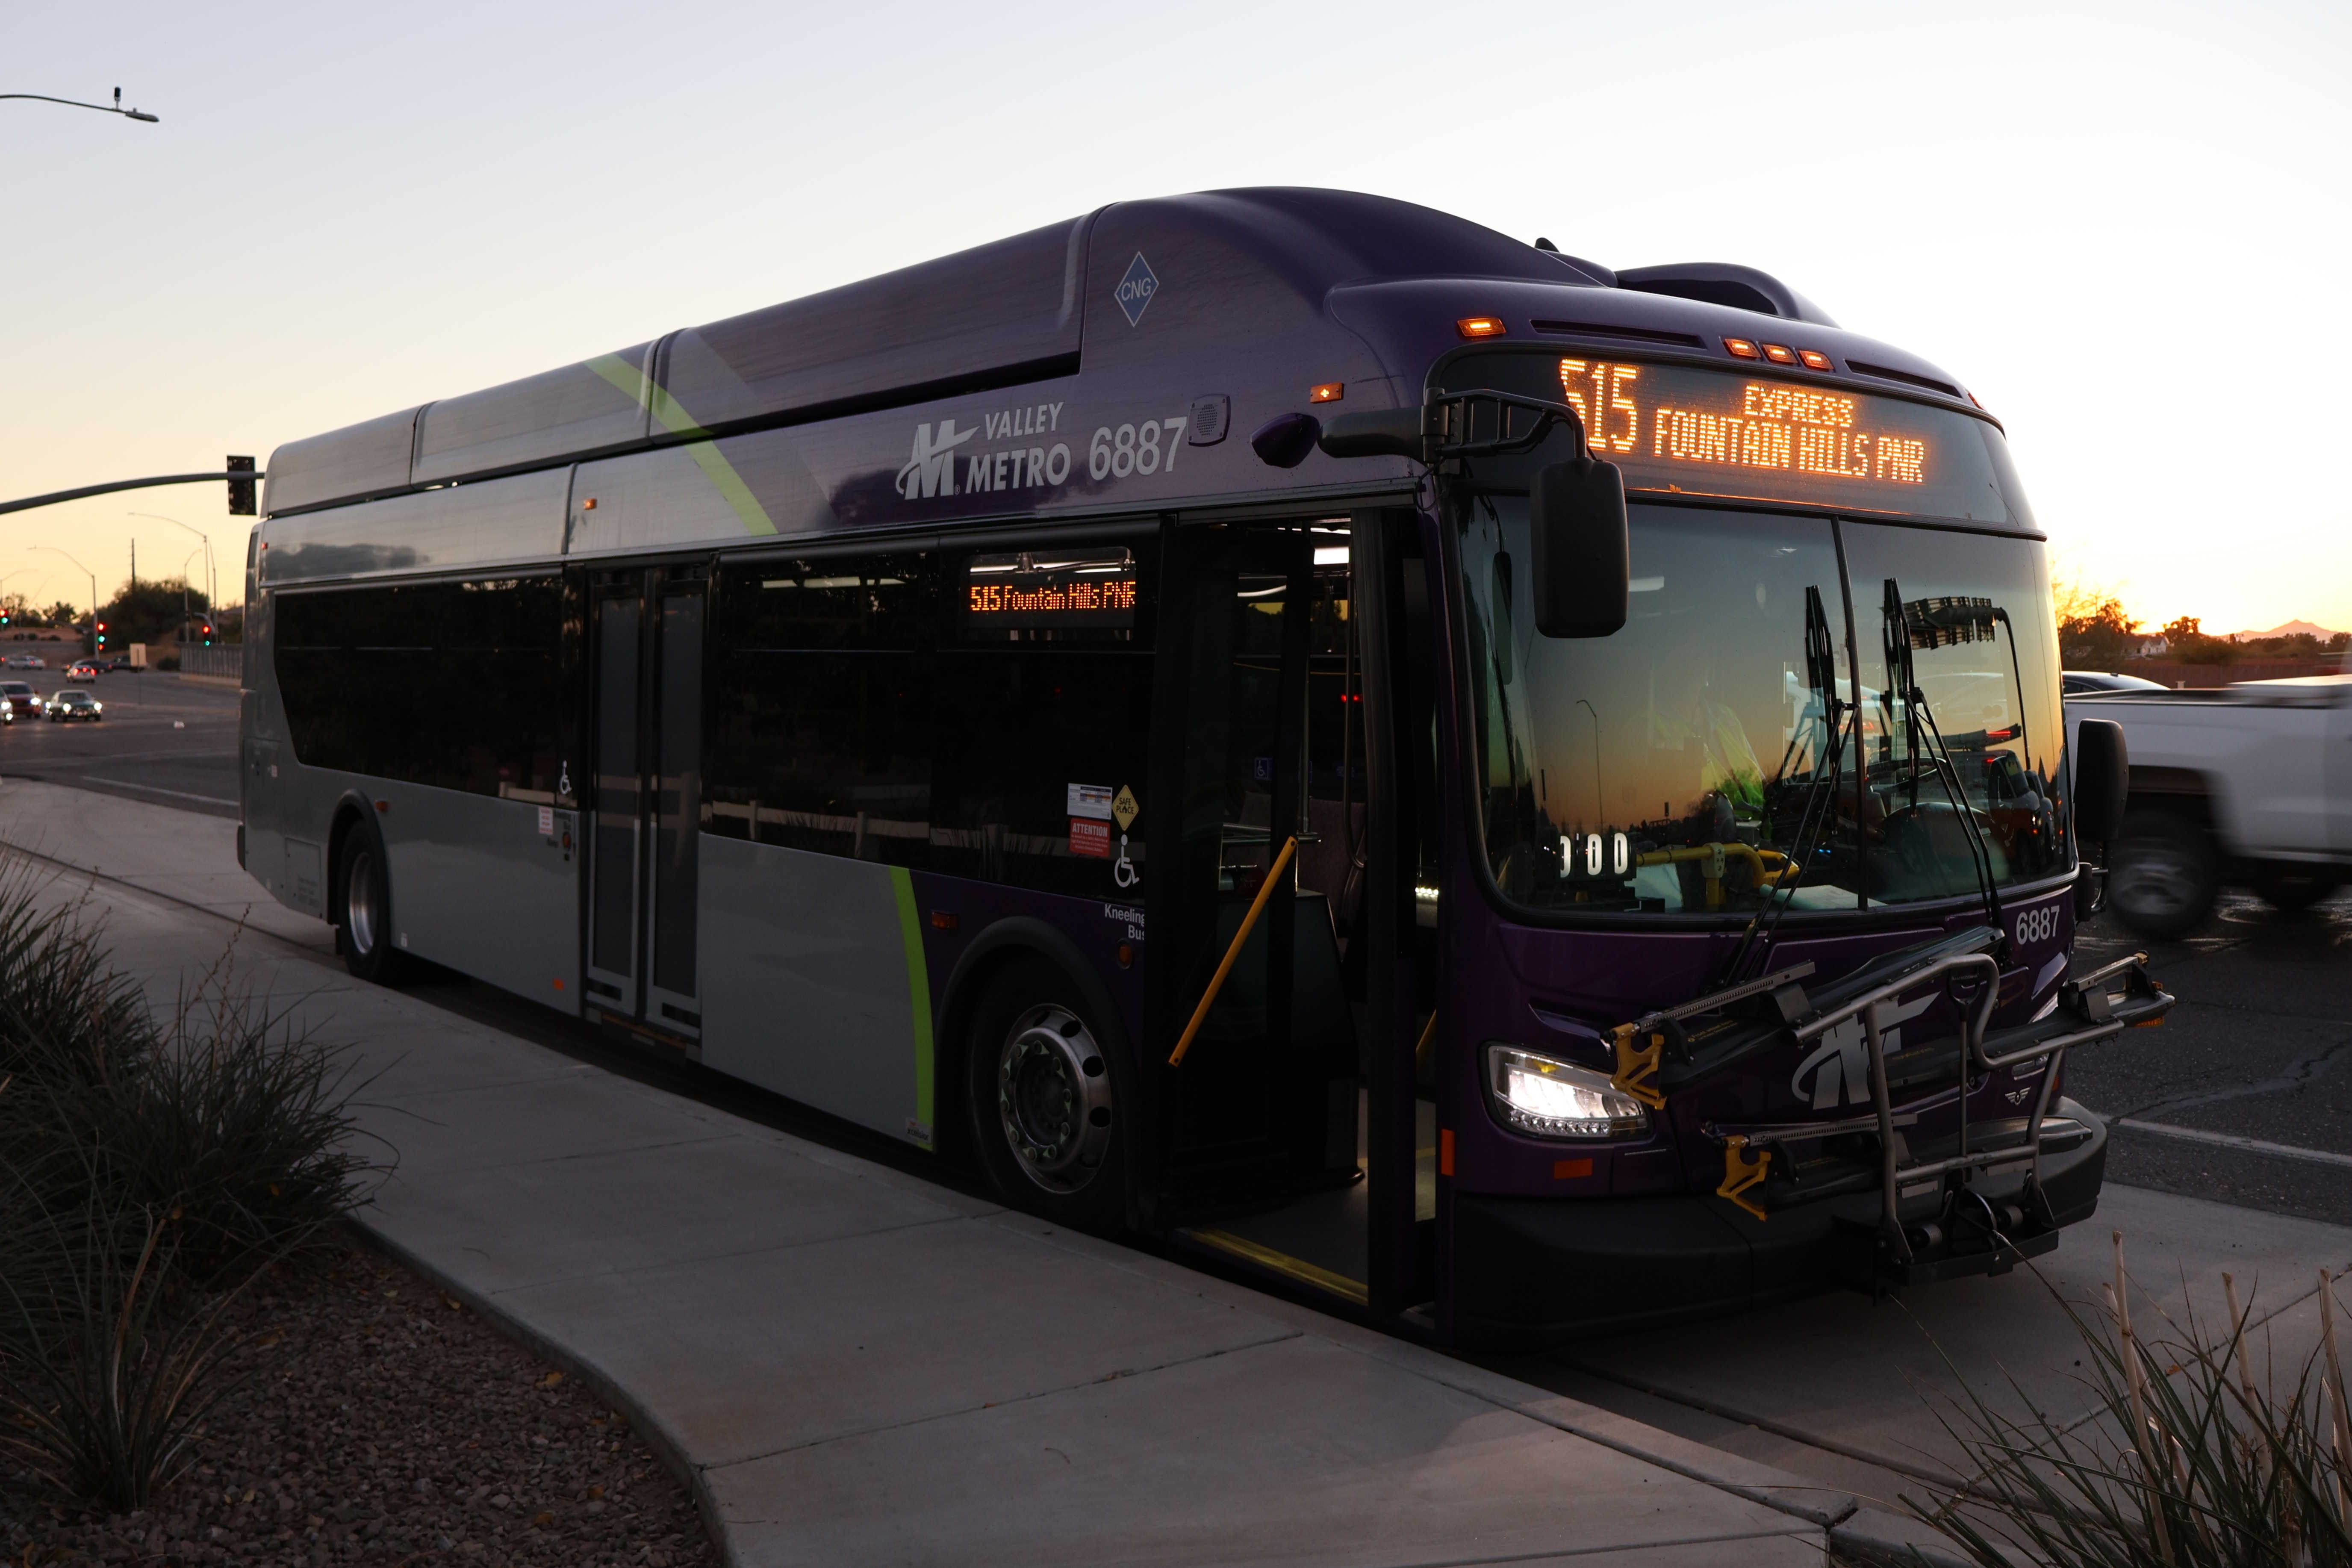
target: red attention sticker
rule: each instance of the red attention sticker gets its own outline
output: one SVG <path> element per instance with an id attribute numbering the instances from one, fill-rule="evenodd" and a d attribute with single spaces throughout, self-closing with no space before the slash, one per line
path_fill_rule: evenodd
<path id="1" fill-rule="evenodd" d="M 1073 816 L 1069 821 L 1069 849 L 1072 856 L 1107 859 L 1110 858 L 1111 824 L 1105 821 Z"/>

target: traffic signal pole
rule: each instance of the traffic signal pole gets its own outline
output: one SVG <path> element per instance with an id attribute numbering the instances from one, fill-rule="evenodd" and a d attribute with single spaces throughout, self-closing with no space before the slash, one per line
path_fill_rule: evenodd
<path id="1" fill-rule="evenodd" d="M 250 458 L 231 458 L 225 471 L 167 475 L 114 481 L 0 502 L 0 514 L 26 510 L 124 490 L 193 483 L 226 481 L 229 485 L 230 516 L 256 516 L 255 485 L 267 475 L 255 469 Z"/>

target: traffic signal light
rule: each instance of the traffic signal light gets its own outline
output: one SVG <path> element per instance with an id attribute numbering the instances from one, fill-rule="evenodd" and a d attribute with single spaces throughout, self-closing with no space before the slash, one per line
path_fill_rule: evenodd
<path id="1" fill-rule="evenodd" d="M 214 628 L 210 623 L 205 623 L 202 629 L 203 646 L 209 647 L 213 645 L 214 637 Z"/>
<path id="2" fill-rule="evenodd" d="M 257 516 L 257 489 L 255 479 L 247 478 L 228 479 L 228 511 L 231 516 Z M 252 456 L 233 456 L 226 457 L 225 468 L 227 471 L 251 474 L 255 469 L 255 460 Z"/>
<path id="3" fill-rule="evenodd" d="M 95 625 L 95 636 L 97 647 L 101 650 L 105 645 L 108 627 L 106 623 L 99 620 Z"/>

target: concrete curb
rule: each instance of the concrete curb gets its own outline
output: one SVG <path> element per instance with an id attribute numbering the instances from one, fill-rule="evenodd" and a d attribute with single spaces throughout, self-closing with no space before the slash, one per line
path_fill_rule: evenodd
<path id="1" fill-rule="evenodd" d="M 1974 1560 L 1959 1553 L 1949 1540 L 1924 1522 L 1874 1509 L 1862 1509 L 1829 1531 L 1832 1560 L 1855 1564 L 1860 1568 L 1979 1568 Z"/>
<path id="2" fill-rule="evenodd" d="M 362 1214 L 352 1215 L 351 1224 L 358 1240 L 424 1278 L 510 1339 L 592 1388 L 605 1406 L 624 1415 L 666 1468 L 690 1490 L 705 1526 L 726 1568 L 744 1568 L 742 1554 L 700 1467 L 688 1458 L 678 1435 L 604 1368 L 503 1308 L 492 1298 L 462 1283 L 423 1257 L 368 1225 Z"/>

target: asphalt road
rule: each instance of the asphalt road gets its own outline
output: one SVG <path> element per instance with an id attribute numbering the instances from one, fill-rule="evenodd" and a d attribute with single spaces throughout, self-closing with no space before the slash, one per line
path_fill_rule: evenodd
<path id="1" fill-rule="evenodd" d="M 2244 893 L 2228 893 L 2205 928 L 2179 942 L 2147 943 L 2103 916 L 2085 931 L 2077 957 L 2084 968 L 2131 951 L 2149 951 L 2153 971 L 2181 1000 L 2165 1025 L 2076 1055 L 2068 1068 L 2068 1092 L 2113 1121 L 2108 1180 L 2336 1223 L 2352 1224 L 2352 889 L 2310 912 L 2283 915 Z M 236 814 L 236 694 L 234 689 L 157 672 L 107 674 L 93 688 L 107 710 L 100 723 L 24 721 L 0 728 L 0 777 L 23 776 L 231 817 Z M 62 679 L 62 668 L 11 674 L 47 694 Z M 2287 1155 L 2244 1147 L 2243 1141 L 2307 1151 Z M 2200 1141 L 2184 1133 L 2242 1141 L 2240 1144 Z"/>
<path id="2" fill-rule="evenodd" d="M 2352 1224 L 2352 889 L 2302 915 L 2278 912 L 2245 893 L 2227 893 L 2206 926 L 2181 942 L 2157 943 L 2135 937 L 2106 916 L 2093 923 L 2078 944 L 2078 968 L 2138 950 L 2149 952 L 2151 973 L 2180 999 L 2165 1024 L 2074 1056 L 2065 1081 L 2069 1093 L 2112 1121 L 2107 1180 L 2343 1224 Z M 2288 1146 L 2333 1159 L 2273 1153 L 2194 1140 L 2184 1132 Z M 2131 1125 L 2135 1121 L 2179 1131 L 2159 1132 Z"/>
<path id="3" fill-rule="evenodd" d="M 104 705 L 100 721 L 64 723 L 22 718 L 0 729 L 0 778 L 21 777 L 79 788 L 98 790 L 233 819 L 237 814 L 237 691 L 231 687 L 152 671 L 108 673 L 86 688 Z M 6 678 L 26 680 L 45 698 L 64 685 L 62 663 L 46 670 L 6 670 Z"/>

